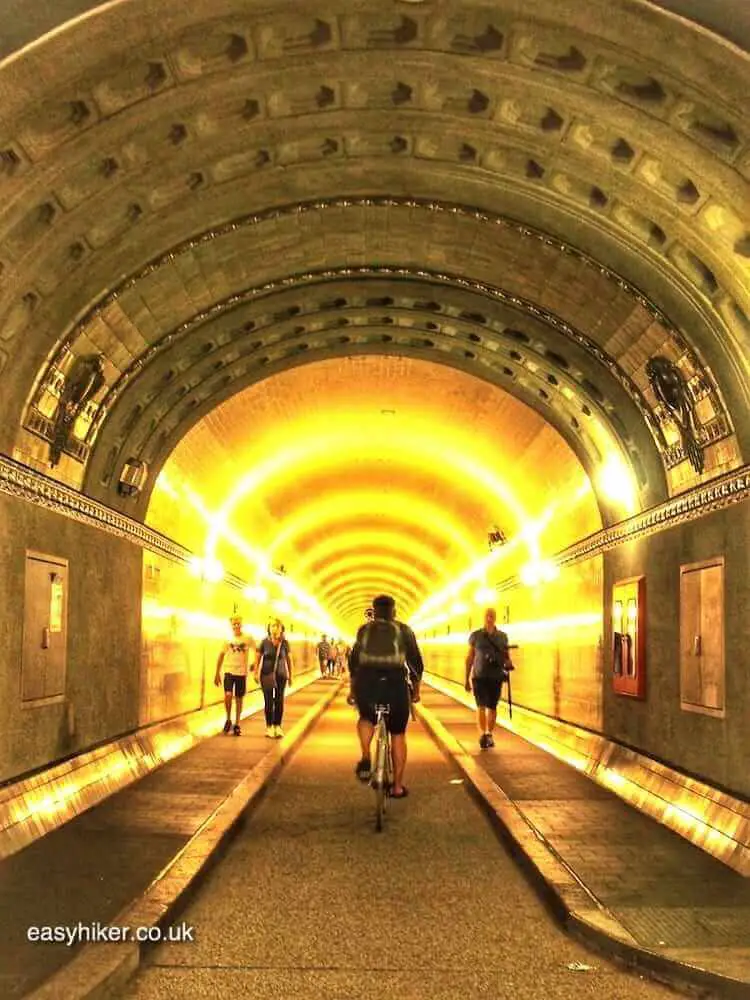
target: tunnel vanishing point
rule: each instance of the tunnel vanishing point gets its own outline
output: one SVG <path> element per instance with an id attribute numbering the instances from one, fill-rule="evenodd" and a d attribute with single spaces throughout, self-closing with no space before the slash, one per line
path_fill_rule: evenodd
<path id="1" fill-rule="evenodd" d="M 0 780 L 11 784 L 141 728 L 204 709 L 218 700 L 210 679 L 216 648 L 235 609 L 259 637 L 278 615 L 305 665 L 321 633 L 352 639 L 374 594 L 388 592 L 418 636 L 431 677 L 462 682 L 466 639 L 491 604 L 515 647 L 514 698 L 530 717 L 573 726 L 747 805 L 750 792 L 750 18 L 742 2 L 682 0 L 406 0 L 262 3 L 251 0 L 3 1 L 0 28 Z M 750 874 L 750 847 L 685 806 L 692 839 Z"/>

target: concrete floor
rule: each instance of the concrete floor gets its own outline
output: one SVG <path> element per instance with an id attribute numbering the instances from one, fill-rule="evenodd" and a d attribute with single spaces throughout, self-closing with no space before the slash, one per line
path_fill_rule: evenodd
<path id="1" fill-rule="evenodd" d="M 352 771 L 357 755 L 353 712 L 340 697 L 322 718 L 180 917 L 194 927 L 194 943 L 162 945 L 150 952 L 124 996 L 141 1000 L 187 1000 L 233 994 L 263 1000 L 301 997 L 328 1000 L 367 1000 L 391 996 L 412 1000 L 462 1000 L 482 996 L 524 1000 L 556 998 L 635 1000 L 677 996 L 672 990 L 616 966 L 584 948 L 559 929 L 464 788 L 422 727 L 412 725 L 407 782 L 413 793 L 406 801 L 391 803 L 382 835 L 373 831 L 373 792 L 355 782 Z M 575 962 L 592 967 L 578 972 L 567 967 Z"/>

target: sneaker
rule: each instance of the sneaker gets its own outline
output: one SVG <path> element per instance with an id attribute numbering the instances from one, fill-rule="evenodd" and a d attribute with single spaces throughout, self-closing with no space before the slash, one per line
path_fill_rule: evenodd
<path id="1" fill-rule="evenodd" d="M 265 734 L 266 738 L 275 738 L 275 727 L 271 726 L 267 726 Z"/>
<path id="2" fill-rule="evenodd" d="M 223 734 L 227 734 L 231 731 L 232 727 L 231 721 L 228 718 L 225 722 L 223 729 Z"/>
<path id="3" fill-rule="evenodd" d="M 276 726 L 275 729 L 275 738 L 279 739 L 283 738 L 284 734 L 283 730 L 281 726 Z"/>
<path id="4" fill-rule="evenodd" d="M 479 739 L 479 745 L 481 749 L 488 749 L 490 745 L 489 740 L 490 739 L 489 734 L 483 733 Z"/>
<path id="5" fill-rule="evenodd" d="M 487 746 L 488 748 L 492 748 L 495 746 L 495 742 L 493 737 L 491 733 L 486 733 L 487 739 Z"/>
<path id="6" fill-rule="evenodd" d="M 363 758 L 356 764 L 355 773 L 358 779 L 363 782 L 369 781 L 371 776 L 371 763 L 369 758 Z"/>
<path id="7" fill-rule="evenodd" d="M 234 736 L 240 736 L 241 734 L 241 729 L 240 724 L 236 723 L 233 728 L 233 732 Z"/>

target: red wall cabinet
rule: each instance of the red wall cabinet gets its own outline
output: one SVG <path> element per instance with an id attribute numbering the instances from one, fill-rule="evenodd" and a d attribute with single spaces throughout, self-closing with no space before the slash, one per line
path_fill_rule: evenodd
<path id="1" fill-rule="evenodd" d="M 645 628 L 646 624 L 646 599 L 645 576 L 620 581 L 614 584 L 612 609 L 613 623 L 612 649 L 613 653 L 613 688 L 616 693 L 642 699 L 646 696 Z"/>

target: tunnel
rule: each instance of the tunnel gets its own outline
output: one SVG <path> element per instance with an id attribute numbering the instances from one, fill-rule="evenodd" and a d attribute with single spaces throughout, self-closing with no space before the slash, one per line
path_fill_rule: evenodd
<path id="1" fill-rule="evenodd" d="M 562 996 L 581 983 L 599 997 L 666 995 L 666 984 L 706 996 L 750 996 L 750 123 L 750 8 L 741 0 L 352 0 L 342 3 L 175 0 L 0 0 L 0 829 L 1 997 L 200 996 L 227 988 L 269 998 L 284 974 L 287 997 Z M 372 798 L 355 780 L 358 710 L 346 659 L 372 632 L 363 628 L 378 594 L 393 597 L 396 617 L 415 637 L 423 670 L 409 726 L 408 803 L 387 803 L 383 833 L 373 841 Z M 226 740 L 220 654 L 232 657 L 232 617 L 255 650 L 282 624 L 291 672 L 284 727 L 271 725 L 250 661 L 244 706 Z M 509 651 L 496 720 L 476 711 L 476 650 L 490 608 Z M 126 943 L 66 930 L 119 923 L 149 926 L 154 936 Z M 233 900 L 272 942 L 256 952 L 222 900 Z M 392 948 L 385 898 L 402 898 L 405 948 Z M 165 939 L 183 912 L 200 941 Z M 320 641 L 340 650 L 329 677 Z"/>

